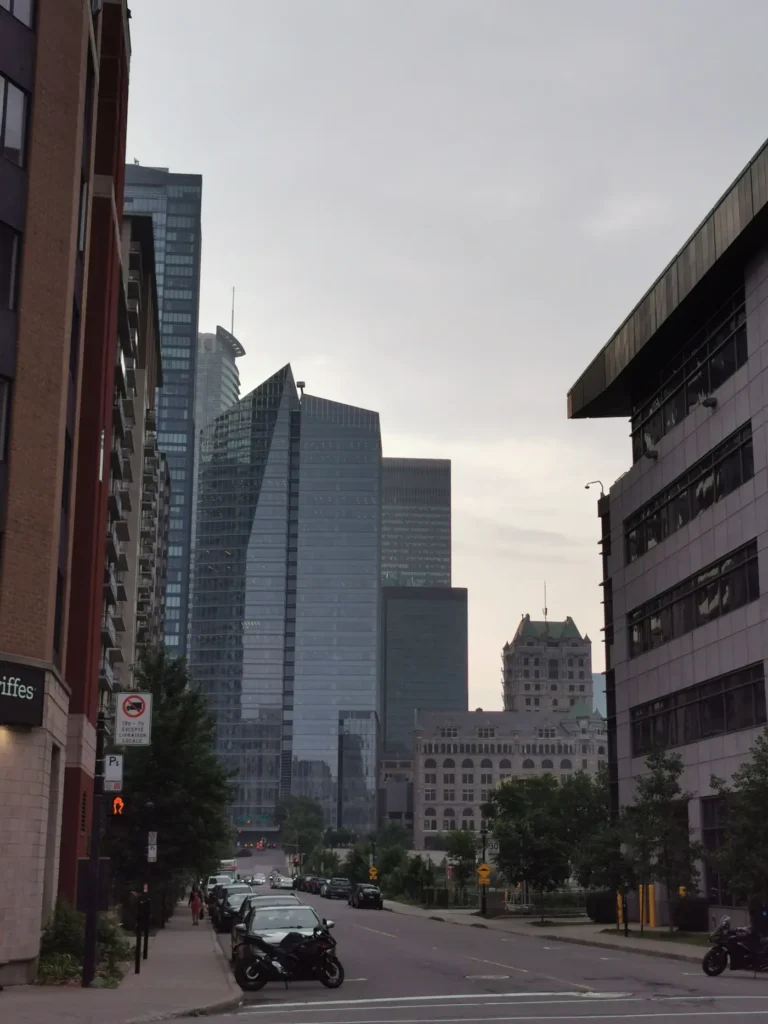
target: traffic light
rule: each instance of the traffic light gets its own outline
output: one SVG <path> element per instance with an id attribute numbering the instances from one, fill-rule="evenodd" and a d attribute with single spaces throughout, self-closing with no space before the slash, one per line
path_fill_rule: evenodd
<path id="1" fill-rule="evenodd" d="M 112 816 L 122 816 L 125 805 L 123 798 L 120 796 L 114 796 L 111 802 L 111 812 Z"/>
<path id="2" fill-rule="evenodd" d="M 294 866 L 298 866 L 300 862 L 299 858 L 298 856 L 294 856 L 293 861 Z"/>

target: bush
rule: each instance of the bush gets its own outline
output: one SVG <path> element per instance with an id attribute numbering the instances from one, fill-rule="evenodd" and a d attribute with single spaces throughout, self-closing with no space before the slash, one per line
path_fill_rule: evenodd
<path id="1" fill-rule="evenodd" d="M 40 951 L 41 959 L 48 960 L 60 954 L 70 955 L 80 963 L 84 954 L 85 922 L 84 915 L 62 900 L 56 906 L 53 914 L 42 936 Z"/>
<path id="2" fill-rule="evenodd" d="M 62 983 L 79 975 L 84 957 L 85 916 L 64 902 L 59 902 L 41 940 L 40 957 L 38 969 L 38 982 L 45 984 Z M 111 915 L 100 914 L 97 937 L 99 965 L 108 976 L 118 975 L 118 965 L 131 957 L 131 945 L 123 935 L 115 919 Z"/>
<path id="3" fill-rule="evenodd" d="M 616 893 L 610 890 L 598 890 L 586 893 L 586 911 L 591 920 L 600 924 L 617 924 L 617 898 Z"/>
<path id="4" fill-rule="evenodd" d="M 673 926 L 679 930 L 689 932 L 709 932 L 709 907 L 708 902 L 705 898 L 697 897 L 684 897 L 670 902 L 670 913 Z"/>
<path id="5" fill-rule="evenodd" d="M 41 984 L 62 984 L 79 976 L 81 968 L 80 962 L 70 954 L 64 953 L 54 953 L 44 959 L 41 957 L 38 968 L 37 981 Z"/>

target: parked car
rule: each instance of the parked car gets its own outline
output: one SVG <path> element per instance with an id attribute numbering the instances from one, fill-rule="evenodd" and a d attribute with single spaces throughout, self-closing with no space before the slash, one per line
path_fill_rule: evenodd
<path id="1" fill-rule="evenodd" d="M 236 958 L 236 950 L 238 938 L 237 925 L 246 922 L 255 907 L 288 906 L 303 906 L 298 896 L 292 893 L 271 895 L 263 894 L 253 894 L 245 898 L 240 907 L 238 912 L 233 918 L 231 930 L 231 953 L 233 963 Z"/>
<path id="2" fill-rule="evenodd" d="M 321 894 L 323 888 L 329 879 L 318 877 L 313 877 L 309 882 L 307 891 L 316 894 Z"/>
<path id="3" fill-rule="evenodd" d="M 307 881 L 310 876 L 302 874 L 294 876 L 293 883 L 293 888 L 301 891 L 305 891 L 305 886 Z"/>
<path id="4" fill-rule="evenodd" d="M 232 882 L 232 876 L 227 874 L 213 875 L 209 876 L 204 884 L 204 889 L 205 897 L 208 898 L 212 889 L 219 884 L 226 884 Z"/>
<path id="5" fill-rule="evenodd" d="M 282 875 L 276 875 L 272 881 L 271 886 L 272 889 L 285 890 L 293 890 L 293 879 L 290 877 Z"/>
<path id="6" fill-rule="evenodd" d="M 228 905 L 228 901 L 232 896 L 244 898 L 252 892 L 251 887 L 239 881 L 225 886 L 216 887 L 214 899 L 210 905 L 210 915 L 213 926 L 218 931 L 228 931 L 231 926 L 222 919 L 230 914 L 224 914 L 224 907 Z"/>
<path id="7" fill-rule="evenodd" d="M 321 894 L 326 898 L 331 899 L 338 898 L 347 899 L 352 888 L 351 883 L 347 878 L 331 878 L 323 887 Z"/>
<path id="8" fill-rule="evenodd" d="M 222 903 L 214 905 L 214 913 L 212 913 L 212 922 L 216 931 L 223 932 L 231 931 L 234 922 L 239 921 L 241 909 L 248 896 L 248 892 L 236 891 L 226 896 Z"/>
<path id="9" fill-rule="evenodd" d="M 379 910 L 383 909 L 383 897 L 379 888 L 369 883 L 360 883 L 351 888 L 348 898 L 349 905 L 359 909 L 366 907 L 370 907 Z"/>
<path id="10" fill-rule="evenodd" d="M 257 873 L 253 876 L 250 884 L 257 886 L 262 886 L 266 884 L 267 880 L 266 876 L 262 873 Z"/>

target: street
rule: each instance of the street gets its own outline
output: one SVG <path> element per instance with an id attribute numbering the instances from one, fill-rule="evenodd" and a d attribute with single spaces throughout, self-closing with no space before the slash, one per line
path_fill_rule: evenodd
<path id="1" fill-rule="evenodd" d="M 334 934 L 347 977 L 342 989 L 330 992 L 317 983 L 294 983 L 287 989 L 271 984 L 256 994 L 243 993 L 243 1008 L 211 1019 L 221 1021 L 237 1016 L 286 1024 L 416 1024 L 423 1022 L 536 1021 L 631 1021 L 640 1020 L 704 1022 L 713 1018 L 731 1024 L 768 1013 L 768 979 L 739 973 L 709 980 L 695 964 L 547 941 L 546 936 L 508 936 L 484 929 L 460 926 L 383 911 L 353 909 L 344 902 L 301 893 L 301 900 L 315 907 L 319 915 L 335 922 Z M 244 871 L 264 870 L 262 856 L 245 866 Z M 223 949 L 228 949 L 229 936 L 221 936 Z"/>

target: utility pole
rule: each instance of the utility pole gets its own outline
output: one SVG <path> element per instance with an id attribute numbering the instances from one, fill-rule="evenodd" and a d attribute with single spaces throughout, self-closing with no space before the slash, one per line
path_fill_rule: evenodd
<path id="1" fill-rule="evenodd" d="M 487 885 L 483 884 L 481 887 L 481 916 L 486 916 L 487 912 Z M 482 864 L 486 864 L 486 854 L 487 832 L 485 828 L 481 829 L 482 851 Z"/>
<path id="2" fill-rule="evenodd" d="M 82 987 L 89 987 L 95 978 L 96 970 L 98 918 L 99 912 L 99 875 L 101 844 L 104 767 L 105 713 L 101 708 L 97 715 L 94 787 L 89 858 L 87 905 L 85 920 L 84 952 L 82 978 Z"/>

